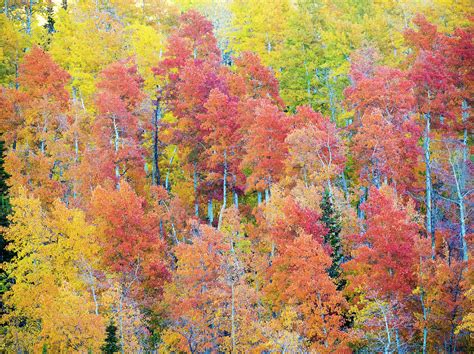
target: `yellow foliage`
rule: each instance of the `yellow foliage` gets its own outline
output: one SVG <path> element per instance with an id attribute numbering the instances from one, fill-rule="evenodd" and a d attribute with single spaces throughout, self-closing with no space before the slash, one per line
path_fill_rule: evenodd
<path id="1" fill-rule="evenodd" d="M 112 62 L 123 57 L 122 50 L 122 30 L 121 25 L 103 13 L 94 13 L 92 8 L 90 12 L 80 11 L 79 7 L 72 10 L 66 11 L 62 9 L 58 11 L 55 27 L 56 32 L 49 51 L 56 62 L 69 72 L 72 78 L 72 86 L 76 88 L 79 94 L 86 102 L 90 101 L 95 90 L 95 77 L 102 69 Z"/>
<path id="2" fill-rule="evenodd" d="M 6 342 L 23 351 L 38 351 L 45 346 L 53 352 L 65 352 L 75 350 L 97 349 L 104 334 L 103 318 L 95 313 L 95 306 L 88 285 L 88 269 L 93 266 L 98 250 L 94 243 L 94 228 L 87 223 L 82 211 L 69 209 L 59 202 L 53 204 L 51 212 L 44 210 L 39 199 L 29 197 L 21 190 L 19 196 L 12 199 L 13 213 L 10 218 L 11 224 L 4 237 L 10 242 L 8 249 L 16 253 L 13 262 L 6 267 L 7 274 L 16 281 L 5 295 L 4 300 L 10 310 L 1 321 L 7 326 Z M 27 326 L 22 325 L 22 318 L 26 318 Z"/>
<path id="3" fill-rule="evenodd" d="M 128 26 L 124 29 L 125 33 L 125 40 L 127 44 L 127 53 L 130 57 L 134 57 L 140 73 L 144 80 L 144 85 L 145 91 L 153 97 L 155 93 L 156 87 L 160 83 L 152 72 L 152 68 L 159 66 L 159 62 L 161 59 L 165 44 L 165 39 L 162 33 L 159 32 L 151 26 L 139 23 L 135 23 Z"/>

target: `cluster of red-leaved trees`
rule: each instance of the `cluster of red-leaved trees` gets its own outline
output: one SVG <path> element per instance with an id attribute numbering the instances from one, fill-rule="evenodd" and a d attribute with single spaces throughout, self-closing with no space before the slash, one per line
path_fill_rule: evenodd
<path id="1" fill-rule="evenodd" d="M 158 346 L 164 350 L 198 352 L 268 352 L 339 352 L 361 349 L 389 352 L 472 351 L 472 270 L 469 266 L 472 236 L 471 117 L 474 53 L 471 28 L 444 35 L 422 17 L 414 19 L 418 29 L 405 32 L 408 51 L 403 70 L 378 65 L 377 52 L 371 48 L 360 49 L 351 57 L 351 85 L 345 90 L 346 108 L 354 117 L 344 128 L 306 105 L 287 112 L 272 69 L 264 66 L 256 55 L 248 52 L 223 63 L 211 23 L 195 11 L 182 14 L 161 60 L 157 59 L 154 73 L 161 83 L 152 98 L 144 93 L 143 82 L 132 59 L 111 64 L 98 77 L 94 108 L 86 110 L 74 91 L 68 92 L 69 75 L 42 48 L 31 48 L 19 68 L 18 88 L 1 89 L 0 121 L 7 150 L 5 161 L 13 196 L 27 194 L 40 200 L 46 214 L 58 198 L 68 207 L 82 210 L 95 231 L 96 258 L 88 262 L 86 279 L 97 317 L 114 318 L 122 351 L 135 333 L 159 335 Z M 115 287 L 117 296 L 105 301 L 108 287 Z"/>

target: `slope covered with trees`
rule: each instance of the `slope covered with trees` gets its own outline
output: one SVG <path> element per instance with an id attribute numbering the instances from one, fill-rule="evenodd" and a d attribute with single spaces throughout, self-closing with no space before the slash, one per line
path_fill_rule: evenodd
<path id="1" fill-rule="evenodd" d="M 474 347 L 472 244 L 473 239 L 472 114 L 474 71 L 473 15 L 470 1 L 369 1 L 210 0 L 6 1 L 0 15 L 0 158 L 1 292 L 0 350 L 6 352 L 191 352 L 423 352 L 471 352 Z"/>

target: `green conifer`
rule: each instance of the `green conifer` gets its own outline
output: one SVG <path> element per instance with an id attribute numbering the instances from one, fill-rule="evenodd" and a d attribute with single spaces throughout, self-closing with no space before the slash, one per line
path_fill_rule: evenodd
<path id="1" fill-rule="evenodd" d="M 323 198 L 320 205 L 322 212 L 321 220 L 326 227 L 328 231 L 324 238 L 324 242 L 332 247 L 331 259 L 332 257 L 332 264 L 328 271 L 329 275 L 334 279 L 339 279 L 341 272 L 340 266 L 342 262 L 343 258 L 340 236 L 341 228 L 340 215 L 335 209 L 328 191 L 324 192 Z"/>
<path id="2" fill-rule="evenodd" d="M 120 346 L 118 343 L 118 339 L 116 334 L 117 332 L 117 328 L 114 323 L 112 319 L 106 328 L 106 331 L 107 335 L 104 343 L 101 348 L 102 352 L 108 354 L 112 354 L 120 351 Z"/>

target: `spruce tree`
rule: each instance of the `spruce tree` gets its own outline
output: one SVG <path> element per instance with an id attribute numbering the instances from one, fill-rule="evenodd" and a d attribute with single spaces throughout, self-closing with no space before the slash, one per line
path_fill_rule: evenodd
<path id="1" fill-rule="evenodd" d="M 105 342 L 102 346 L 101 349 L 103 353 L 112 354 L 120 351 L 120 346 L 118 343 L 118 339 L 116 334 L 117 330 L 117 328 L 114 323 L 112 319 L 106 328 L 106 337 Z"/>
<path id="2" fill-rule="evenodd" d="M 4 157 L 5 146 L 4 141 L 0 140 L 0 227 L 7 227 L 9 222 L 8 217 L 11 209 L 9 201 L 9 188 L 6 180 L 10 177 L 6 172 L 4 168 Z M 12 252 L 11 252 L 6 249 L 7 243 L 1 230 L 0 233 L 0 263 L 9 262 L 13 256 Z M 3 302 L 1 299 L 1 295 L 9 289 L 10 282 L 6 273 L 2 268 L 0 271 L 0 314 L 3 313 Z"/>
<path id="3" fill-rule="evenodd" d="M 8 215 L 10 214 L 9 191 L 7 180 L 10 176 L 6 172 L 4 168 L 4 150 L 5 152 L 4 142 L 0 140 L 0 226 L 4 227 L 8 227 Z M 0 233 L 0 262 L 8 262 L 12 257 L 11 253 L 6 250 L 6 243 L 3 237 L 3 234 Z"/>
<path id="4" fill-rule="evenodd" d="M 320 206 L 322 211 L 322 215 L 320 219 L 327 228 L 327 233 L 324 237 L 324 242 L 330 245 L 332 249 L 331 256 L 332 260 L 332 264 L 327 273 L 334 279 L 340 280 L 339 279 L 341 272 L 340 266 L 343 258 L 340 236 L 341 228 L 340 216 L 335 209 L 328 191 L 326 190 L 324 193 Z"/>

